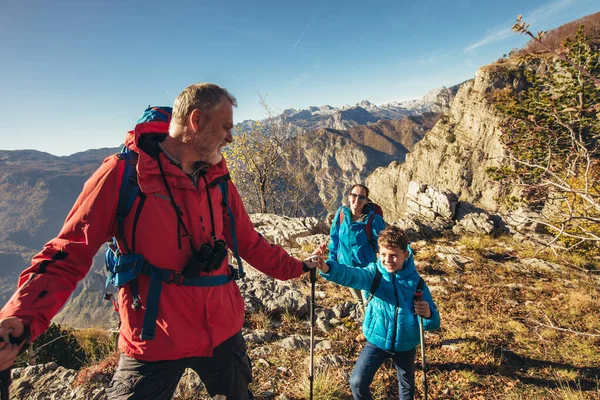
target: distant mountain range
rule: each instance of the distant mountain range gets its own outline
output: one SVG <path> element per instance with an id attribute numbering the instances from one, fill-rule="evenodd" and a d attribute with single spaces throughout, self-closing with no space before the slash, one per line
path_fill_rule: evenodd
<path id="1" fill-rule="evenodd" d="M 378 106 L 366 100 L 362 101 L 354 106 L 346 105 L 338 108 L 327 105 L 298 110 L 292 109 L 285 109 L 277 118 L 282 119 L 296 127 L 296 133 L 306 133 L 321 128 L 340 130 L 345 130 L 355 126 L 373 124 L 383 119 L 392 120 L 397 120 L 407 116 L 417 116 L 426 113 L 442 113 L 448 110 L 457 91 L 461 84 L 449 88 L 443 87 L 431 90 L 420 99 L 400 102 L 392 102 Z M 252 130 L 256 121 L 252 120 L 246 120 L 236 126 L 237 131 Z"/>

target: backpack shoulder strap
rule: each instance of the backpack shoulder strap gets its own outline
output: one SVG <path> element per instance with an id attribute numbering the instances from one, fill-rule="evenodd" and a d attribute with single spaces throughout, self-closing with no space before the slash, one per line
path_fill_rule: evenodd
<path id="1" fill-rule="evenodd" d="M 116 216 L 117 224 L 117 235 L 123 242 L 127 251 L 131 253 L 124 236 L 124 222 L 131 209 L 136 198 L 140 194 L 140 189 L 137 180 L 137 171 L 136 169 L 138 157 L 137 153 L 129 150 L 125 150 L 120 153 L 117 156 L 125 162 L 124 172 L 122 178 L 119 194 Z"/>
<path id="2" fill-rule="evenodd" d="M 374 213 L 370 213 L 367 220 L 366 229 L 367 236 L 370 243 L 372 242 L 372 229 L 373 219 L 375 214 Z"/>
<path id="3" fill-rule="evenodd" d="M 342 209 L 341 207 L 338 216 L 338 230 L 341 225 L 343 221 L 345 216 L 343 211 L 343 207 Z"/>
<path id="4" fill-rule="evenodd" d="M 116 280 L 116 265 L 122 254 L 117 247 L 117 237 L 122 242 L 125 251 L 129 254 L 133 253 L 135 246 L 135 228 L 143 203 L 144 197 L 141 198 L 135 217 L 132 238 L 132 246 L 130 247 L 125 237 L 124 230 L 124 223 L 126 218 L 130 211 L 137 196 L 142 194 L 137 181 L 137 168 L 138 154 L 124 147 L 121 152 L 116 156 L 125 163 L 118 195 L 117 212 L 116 210 L 117 233 L 108 244 L 108 248 L 105 255 L 105 263 L 108 273 L 105 288 L 104 298 L 109 301 L 113 296 L 108 292 L 109 284 L 112 283 L 116 286 L 120 285 Z M 136 310 L 136 304 L 139 304 L 139 297 L 137 291 L 137 287 L 131 275 L 128 279 L 132 284 L 132 293 L 134 300 L 133 306 Z"/>
<path id="5" fill-rule="evenodd" d="M 376 240 L 374 240 L 372 230 L 373 220 L 375 216 L 375 212 L 371 212 L 369 216 L 367 222 L 366 227 L 365 227 L 368 240 L 368 241 L 373 249 L 374 253 L 378 253 L 378 245 Z"/>
<path id="6" fill-rule="evenodd" d="M 376 292 L 381 282 L 382 276 L 382 275 L 378 268 L 376 266 L 375 271 L 375 275 L 373 281 L 371 285 L 370 292 L 368 299 L 366 300 L 364 308 L 366 309 L 375 292 Z"/>
<path id="7" fill-rule="evenodd" d="M 226 198 L 227 194 L 227 181 L 231 180 L 231 177 L 229 173 L 226 174 L 218 177 L 209 183 L 207 184 L 208 188 L 212 188 L 219 185 L 219 186 L 223 183 L 225 183 L 224 187 L 221 187 L 221 192 L 225 194 L 223 196 L 224 200 Z"/>
<path id="8" fill-rule="evenodd" d="M 231 208 L 228 203 L 228 182 L 230 179 L 229 173 L 217 181 L 222 195 L 223 206 L 227 208 L 228 215 L 230 223 L 230 232 L 232 237 L 233 253 L 235 258 L 238 265 L 239 275 L 240 278 L 244 278 L 245 274 L 243 270 L 243 266 L 242 261 L 239 255 L 237 240 L 236 227 L 234 214 Z"/>

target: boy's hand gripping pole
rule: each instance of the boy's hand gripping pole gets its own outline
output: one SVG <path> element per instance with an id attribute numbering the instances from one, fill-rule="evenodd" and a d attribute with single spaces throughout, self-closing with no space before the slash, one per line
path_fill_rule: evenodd
<path id="1" fill-rule="evenodd" d="M 423 372 L 423 385 L 424 399 L 427 400 L 428 398 L 428 390 L 426 374 L 425 344 L 424 328 L 423 323 L 423 318 L 419 315 L 418 317 L 420 334 L 422 370 Z M 418 283 L 414 298 L 414 302 L 422 301 L 422 297 L 424 285 L 424 281 L 421 277 Z"/>

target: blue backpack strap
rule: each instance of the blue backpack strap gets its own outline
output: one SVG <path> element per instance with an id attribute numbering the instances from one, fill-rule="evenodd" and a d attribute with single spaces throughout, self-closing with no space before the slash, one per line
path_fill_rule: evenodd
<path id="1" fill-rule="evenodd" d="M 146 303 L 146 307 L 141 336 L 141 340 L 151 340 L 155 338 L 155 330 L 161 292 L 163 282 L 185 286 L 195 286 L 206 287 L 223 285 L 234 279 L 236 275 L 233 270 L 231 275 L 198 276 L 193 278 L 185 278 L 181 273 L 153 266 L 146 262 L 141 272 L 151 277 Z"/>
<path id="2" fill-rule="evenodd" d="M 127 251 L 131 253 L 124 236 L 124 222 L 132 207 L 134 202 L 140 191 L 137 181 L 137 162 L 138 154 L 128 149 L 124 149 L 118 156 L 125 161 L 125 165 L 119 193 L 119 197 L 116 215 L 117 225 L 117 235 L 123 242 Z"/>
<path id="3" fill-rule="evenodd" d="M 136 198 L 140 192 L 139 186 L 137 183 L 137 172 L 136 168 L 138 155 L 134 152 L 125 147 L 121 151 L 117 156 L 125 162 L 119 193 L 116 215 L 117 229 L 117 235 L 122 241 L 127 251 L 130 252 L 124 233 L 124 222 L 126 217 L 130 211 Z M 104 298 L 110 300 L 112 296 L 108 291 L 109 284 L 112 283 L 116 286 L 120 286 L 123 283 L 117 282 L 119 277 L 116 270 L 119 260 L 122 255 L 116 244 L 116 236 L 109 243 L 109 247 L 105 255 L 105 264 L 108 271 L 108 276 L 105 285 L 105 291 Z M 137 284 L 132 282 L 132 290 L 134 298 L 134 305 L 139 304 L 139 296 L 137 292 Z"/>
<path id="4" fill-rule="evenodd" d="M 113 237 L 113 240 L 108 243 L 108 248 L 105 254 L 105 265 L 108 272 L 105 284 L 104 299 L 107 300 L 112 300 L 112 293 L 109 293 L 109 287 L 112 281 L 114 283 L 115 275 L 114 267 L 117 261 L 118 255 L 118 249 L 116 248 L 116 244 Z"/>
<path id="5" fill-rule="evenodd" d="M 244 278 L 245 274 L 243 270 L 243 266 L 242 261 L 239 255 L 238 248 L 236 230 L 235 218 L 232 210 L 228 203 L 228 180 L 221 180 L 218 184 L 222 194 L 223 201 L 223 205 L 227 207 L 228 215 L 230 223 L 230 232 L 232 237 L 233 245 L 233 253 L 238 265 L 239 273 L 239 278 Z"/>

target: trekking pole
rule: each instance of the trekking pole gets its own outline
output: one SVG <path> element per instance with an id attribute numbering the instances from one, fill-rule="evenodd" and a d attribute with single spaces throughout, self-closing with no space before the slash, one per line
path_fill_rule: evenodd
<path id="1" fill-rule="evenodd" d="M 313 392 L 314 370 L 314 337 L 315 315 L 315 295 L 316 273 L 316 267 L 310 270 L 311 293 L 310 316 L 311 323 L 310 332 L 310 356 L 309 373 L 310 395 L 310 400 L 314 399 L 313 398 Z"/>
<path id="2" fill-rule="evenodd" d="M 11 382 L 11 367 L 10 367 L 0 372 L 0 400 L 10 400 L 10 392 L 9 390 Z M 11 343 L 10 336 L 10 329 L 4 336 L 0 337 L 0 341 L 8 344 Z"/>
<path id="3" fill-rule="evenodd" d="M 0 399 L 3 400 L 9 400 L 10 398 L 10 394 L 9 389 L 11 382 L 11 369 L 10 367 L 5 370 L 0 372 Z"/>
<path id="4" fill-rule="evenodd" d="M 422 370 L 423 370 L 423 385 L 424 399 L 427 400 L 428 398 L 428 390 L 426 374 L 425 344 L 424 328 L 423 324 L 423 320 L 421 316 L 418 316 L 420 334 Z M 422 296 L 423 292 L 424 282 L 422 278 L 420 278 L 416 290 L 414 298 L 414 302 L 422 300 Z"/>

